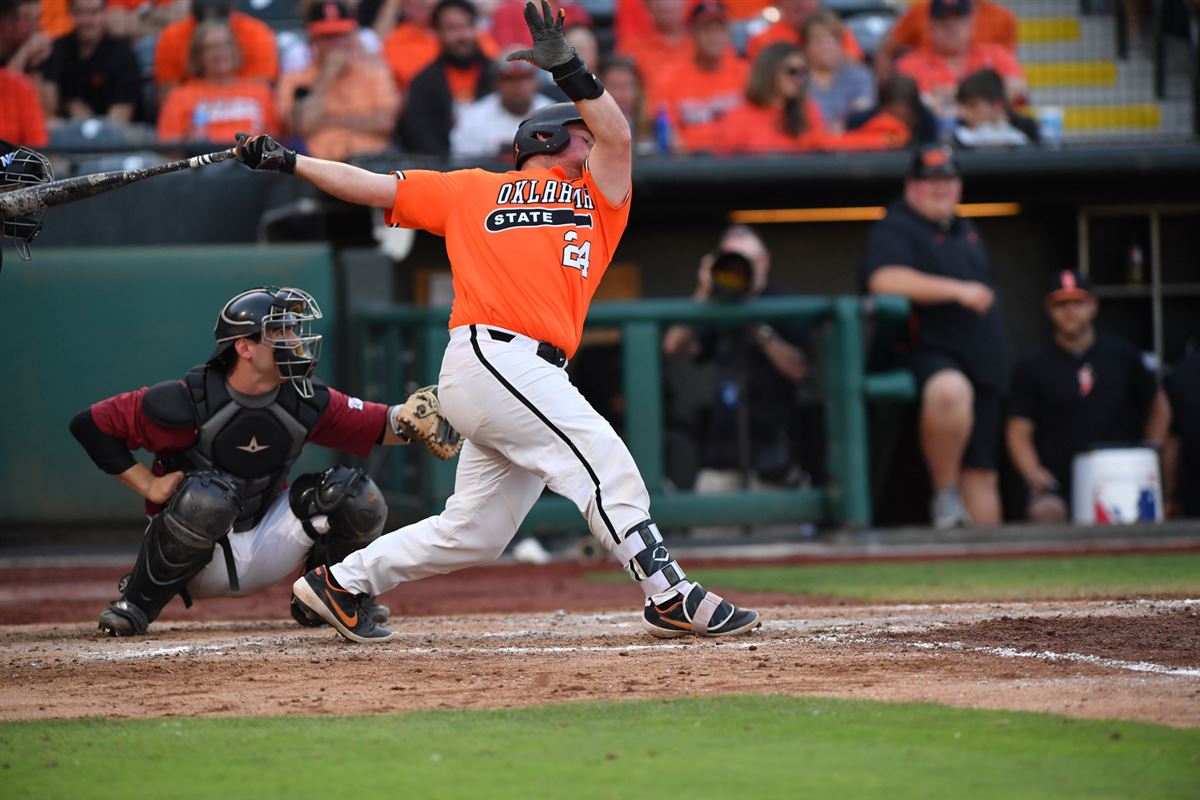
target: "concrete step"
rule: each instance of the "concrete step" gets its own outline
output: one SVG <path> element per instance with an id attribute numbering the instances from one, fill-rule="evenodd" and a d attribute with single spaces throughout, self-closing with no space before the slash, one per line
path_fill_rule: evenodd
<path id="1" fill-rule="evenodd" d="M 1111 18 L 1083 17 L 1075 19 L 1078 35 L 1070 39 L 1059 39 L 1021 40 L 1018 49 L 1018 59 L 1023 64 L 1050 61 L 1081 61 L 1101 59 L 1115 59 L 1116 52 L 1114 27 Z"/>
<path id="2" fill-rule="evenodd" d="M 1185 139 L 1191 137 L 1191 109 L 1188 101 L 1171 101 L 1160 103 L 1113 105 L 1062 105 L 1063 117 L 1063 139 L 1070 142 L 1137 139 L 1140 135 L 1157 140 L 1166 137 Z M 1039 108 L 1049 104 L 1039 104 L 1027 112 L 1037 117 Z"/>
<path id="3" fill-rule="evenodd" d="M 1073 17 L 1079 17 L 1080 5 L 1078 0 L 999 0 L 1001 4 L 1020 18 Z"/>

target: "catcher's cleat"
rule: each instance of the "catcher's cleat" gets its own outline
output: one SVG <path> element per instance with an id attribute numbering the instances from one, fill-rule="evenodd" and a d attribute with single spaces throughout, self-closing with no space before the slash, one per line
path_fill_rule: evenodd
<path id="1" fill-rule="evenodd" d="M 366 595 L 356 595 L 340 587 L 325 566 L 320 566 L 296 580 L 293 585 L 294 601 L 330 624 L 347 640 L 364 643 L 375 643 L 391 638 L 391 631 L 376 624 L 368 611 L 364 608 Z"/>
<path id="2" fill-rule="evenodd" d="M 135 605 L 123 598 L 111 603 L 109 608 L 102 612 L 99 618 L 99 629 L 113 636 L 130 636 L 143 634 L 148 630 L 149 621 L 145 613 Z"/>
<path id="3" fill-rule="evenodd" d="M 691 589 L 684 595 L 677 595 L 665 604 L 657 605 L 647 598 L 643 616 L 643 625 L 650 634 L 658 638 L 674 638 L 690 635 L 705 637 L 727 636 L 745 633 L 761 626 L 759 615 L 756 611 L 738 608 L 720 596 L 706 590 L 699 583 L 693 583 Z"/>
<path id="4" fill-rule="evenodd" d="M 325 624 L 322 618 L 301 603 L 293 596 L 289 609 L 292 617 L 298 624 L 304 627 L 319 627 Z M 362 606 L 372 621 L 380 625 L 387 622 L 390 615 L 390 610 L 388 606 L 373 602 L 368 598 L 363 601 Z"/>

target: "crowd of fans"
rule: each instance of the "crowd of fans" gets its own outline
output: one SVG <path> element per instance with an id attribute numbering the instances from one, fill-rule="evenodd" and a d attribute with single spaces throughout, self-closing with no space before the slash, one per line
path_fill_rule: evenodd
<path id="1" fill-rule="evenodd" d="M 237 9 L 232 0 L 0 0 L 0 138 L 39 147 L 85 120 L 100 120 L 116 129 L 134 122 L 154 127 L 160 144 L 226 140 L 237 130 L 267 131 L 316 156 L 338 159 L 391 149 L 427 156 L 479 159 L 508 156 L 511 134 L 522 117 L 542 104 L 564 99 L 544 74 L 507 64 L 505 54 L 530 43 L 521 0 L 309 0 L 298 4 L 304 30 L 279 30 Z M 601 77 L 633 124 L 639 154 L 733 154 L 898 148 L 937 140 L 971 146 L 1027 144 L 1038 141 L 1038 126 L 1022 112 L 1027 84 L 1016 58 L 1016 19 L 1002 6 L 988 0 L 922 0 L 909 6 L 873 54 L 867 54 L 845 22 L 816 0 L 613 0 L 611 27 L 598 28 L 579 0 L 554 0 L 565 16 L 567 38 Z"/>

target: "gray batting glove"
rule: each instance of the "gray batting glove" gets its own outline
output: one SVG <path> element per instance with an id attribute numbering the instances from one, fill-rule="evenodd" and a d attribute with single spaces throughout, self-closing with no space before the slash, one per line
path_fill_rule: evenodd
<path id="1" fill-rule="evenodd" d="M 544 70 L 550 71 L 554 67 L 564 64 L 577 55 L 575 49 L 565 41 L 563 28 L 564 16 L 561 8 L 556 19 L 547 0 L 541 0 L 541 13 L 536 8 L 532 0 L 525 7 L 524 14 L 533 42 L 533 48 L 514 52 L 507 57 L 508 61 L 526 61 Z"/>

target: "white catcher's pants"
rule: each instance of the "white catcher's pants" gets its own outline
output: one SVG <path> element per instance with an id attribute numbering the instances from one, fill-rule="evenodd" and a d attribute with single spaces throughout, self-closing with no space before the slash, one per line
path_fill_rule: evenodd
<path id="1" fill-rule="evenodd" d="M 304 530 L 301 522 L 290 510 L 288 491 L 280 493 L 257 526 L 247 531 L 229 533 L 228 540 L 231 544 L 239 582 L 239 591 L 235 593 L 230 588 L 223 547 L 218 544 L 208 565 L 188 583 L 187 589 L 193 599 L 227 596 L 243 596 L 253 594 L 269 587 L 290 575 L 295 575 L 304 563 L 313 542 Z"/>
<path id="2" fill-rule="evenodd" d="M 443 361 L 437 390 L 444 417 L 467 439 L 459 456 L 454 491 L 440 514 L 386 534 L 331 568 L 335 579 L 348 590 L 376 596 L 402 583 L 496 560 L 546 486 L 575 503 L 587 521 L 592 534 L 610 551 L 629 528 L 649 518 L 649 495 L 628 449 L 607 421 L 591 407 L 562 370 L 536 356 L 537 341 L 518 334 L 509 343 L 492 339 L 486 331 L 505 329 L 479 325 L 454 328 Z M 471 326 L 478 330 L 472 342 Z"/>

